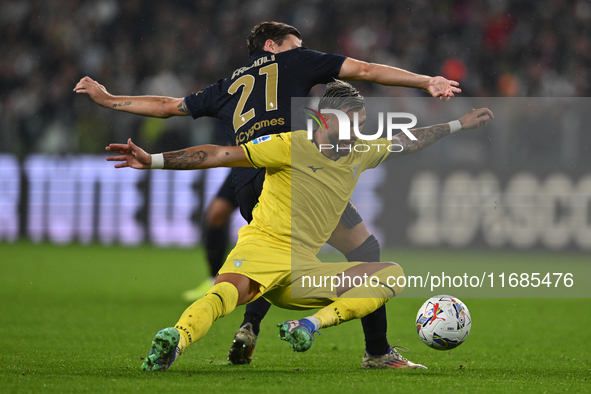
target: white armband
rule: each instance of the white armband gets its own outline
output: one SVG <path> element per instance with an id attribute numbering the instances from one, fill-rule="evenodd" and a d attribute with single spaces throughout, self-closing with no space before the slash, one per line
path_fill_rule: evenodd
<path id="1" fill-rule="evenodd" d="M 462 126 L 460 121 L 459 120 L 455 120 L 448 123 L 450 127 L 450 134 L 458 131 L 462 130 Z"/>
<path id="2" fill-rule="evenodd" d="M 152 154 L 151 157 L 152 161 L 151 162 L 151 169 L 163 169 L 164 167 L 164 160 L 162 152 L 157 154 Z"/>

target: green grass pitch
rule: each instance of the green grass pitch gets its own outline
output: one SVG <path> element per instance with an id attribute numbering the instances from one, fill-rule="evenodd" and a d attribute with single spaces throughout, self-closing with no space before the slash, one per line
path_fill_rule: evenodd
<path id="1" fill-rule="evenodd" d="M 303 392 L 307 393 L 418 392 L 488 393 L 533 392 L 540 393 L 591 392 L 591 357 L 587 331 L 591 325 L 591 312 L 588 299 L 465 299 L 473 319 L 472 331 L 465 344 L 452 351 L 438 352 L 422 344 L 415 331 L 413 318 L 424 299 L 395 299 L 388 302 L 389 339 L 412 349 L 407 358 L 428 366 L 428 371 L 363 370 L 359 367 L 364 350 L 361 324 L 356 321 L 322 331 L 310 351 L 300 354 L 292 352 L 287 343 L 279 340 L 275 326 L 280 321 L 303 317 L 309 313 L 272 309 L 263 324 L 253 363 L 247 366 L 231 366 L 225 361 L 228 347 L 242 317 L 244 306 L 217 322 L 203 340 L 189 348 L 168 372 L 146 373 L 140 370 L 141 358 L 146 356 L 152 336 L 161 328 L 173 325 L 187 305 L 179 296 L 183 291 L 199 283 L 206 273 L 201 250 L 158 249 L 148 246 L 133 248 L 70 245 L 66 247 L 21 242 L 14 244 L 0 243 L 0 393 L 44 393 L 125 392 L 257 393 Z M 501 252 L 428 251 L 388 251 L 403 266 L 417 260 L 459 261 L 525 259 L 543 260 L 545 255 Z M 581 254 L 561 254 L 560 259 L 589 259 Z"/>

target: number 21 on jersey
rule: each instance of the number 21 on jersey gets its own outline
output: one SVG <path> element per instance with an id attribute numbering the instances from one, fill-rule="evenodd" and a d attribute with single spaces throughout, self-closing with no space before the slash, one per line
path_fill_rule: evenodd
<path id="1" fill-rule="evenodd" d="M 228 93 L 234 95 L 242 85 L 244 87 L 237 105 L 234 112 L 233 119 L 233 126 L 235 132 L 255 116 L 255 109 L 252 108 L 246 112 L 244 108 L 248 99 L 252 92 L 255 84 L 255 77 L 251 75 L 246 74 L 236 80 L 228 89 Z M 266 75 L 266 87 L 265 91 L 266 111 L 278 110 L 277 96 L 278 80 L 278 64 L 274 63 L 259 69 L 259 75 Z"/>

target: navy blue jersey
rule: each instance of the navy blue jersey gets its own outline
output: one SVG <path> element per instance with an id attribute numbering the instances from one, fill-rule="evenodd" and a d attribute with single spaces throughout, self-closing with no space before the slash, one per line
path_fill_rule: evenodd
<path id="1" fill-rule="evenodd" d="M 220 118 L 222 125 L 222 129 L 233 144 L 240 145 L 264 135 L 291 131 L 291 97 L 306 97 L 313 85 L 329 83 L 337 77 L 345 57 L 341 55 L 327 54 L 304 48 L 298 48 L 276 54 L 263 51 L 252 54 L 250 65 L 235 70 L 229 78 L 222 79 L 204 89 L 185 98 L 186 103 L 192 117 L 210 116 Z M 261 169 L 247 168 L 232 168 L 233 187 L 237 191 L 254 178 Z"/>

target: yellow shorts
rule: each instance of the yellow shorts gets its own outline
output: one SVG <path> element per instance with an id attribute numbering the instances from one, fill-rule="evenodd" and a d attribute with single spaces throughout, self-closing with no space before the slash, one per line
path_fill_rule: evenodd
<path id="1" fill-rule="evenodd" d="M 332 263 L 322 263 L 308 248 L 292 248 L 291 244 L 280 241 L 259 231 L 247 227 L 241 229 L 238 243 L 229 255 L 219 274 L 232 273 L 241 274 L 260 284 L 260 292 L 253 300 L 262 296 L 278 307 L 290 309 L 307 309 L 323 307 L 333 302 L 336 298 L 336 289 L 331 291 L 330 282 L 327 288 L 305 287 L 297 285 L 296 298 L 292 298 L 292 283 L 301 283 L 303 275 L 326 276 L 335 276 L 362 263 L 358 262 Z"/>

